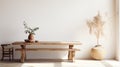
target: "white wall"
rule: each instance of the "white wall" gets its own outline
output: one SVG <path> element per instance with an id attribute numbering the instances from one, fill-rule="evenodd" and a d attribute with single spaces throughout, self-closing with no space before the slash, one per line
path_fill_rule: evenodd
<path id="1" fill-rule="evenodd" d="M 81 49 L 81 51 L 76 53 L 76 58 L 90 58 L 90 49 L 96 44 L 96 40 L 94 36 L 89 34 L 87 25 L 86 24 L 87 19 L 90 19 L 98 13 L 99 10 L 102 15 L 104 20 L 106 21 L 104 29 L 105 34 L 101 39 L 101 43 L 104 47 L 106 50 L 106 54 L 105 58 L 114 58 L 115 56 L 115 44 L 116 46 L 115 37 L 115 21 L 113 15 L 114 15 L 113 2 L 115 0 L 0 0 L 0 43 L 10 43 L 16 41 L 22 41 L 27 38 L 27 34 L 24 33 L 24 28 L 23 23 L 24 19 L 29 25 L 30 26 L 34 27 L 39 26 L 40 28 L 41 29 L 37 31 L 35 36 L 36 40 L 45 41 L 79 41 L 84 44 L 80 46 L 77 47 Z M 62 52 L 58 53 L 59 52 L 52 53 L 54 52 L 32 52 L 28 52 L 28 58 L 66 58 L 67 56 L 66 52 Z M 19 58 L 19 52 L 15 52 L 15 58 Z M 62 54 L 61 53 L 63 53 L 66 55 L 65 56 Z"/>

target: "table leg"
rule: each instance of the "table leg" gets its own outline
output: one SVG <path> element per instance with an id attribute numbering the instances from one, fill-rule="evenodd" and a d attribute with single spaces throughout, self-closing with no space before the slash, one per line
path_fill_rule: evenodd
<path id="1" fill-rule="evenodd" d="M 24 62 L 25 60 L 25 45 L 21 45 L 22 50 L 21 51 L 21 62 Z"/>
<path id="2" fill-rule="evenodd" d="M 68 54 L 68 60 L 73 61 L 74 60 L 75 52 L 76 51 L 69 51 Z M 69 49 L 73 49 L 74 46 L 73 45 L 69 45 Z"/>

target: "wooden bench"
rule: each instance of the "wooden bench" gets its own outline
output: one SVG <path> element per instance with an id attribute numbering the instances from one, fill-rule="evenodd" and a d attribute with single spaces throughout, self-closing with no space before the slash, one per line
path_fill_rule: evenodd
<path id="1" fill-rule="evenodd" d="M 24 50 L 29 51 L 80 51 L 80 49 L 74 49 L 62 48 L 27 48 Z M 14 50 L 18 51 L 21 51 L 23 49 L 20 48 L 18 48 Z"/>
<path id="2" fill-rule="evenodd" d="M 46 41 L 43 41 L 39 42 L 28 43 L 24 42 L 15 42 L 11 44 L 15 45 L 19 45 L 22 47 L 20 48 L 14 49 L 17 51 L 21 51 L 21 62 L 24 62 L 26 57 L 26 51 L 68 51 L 68 59 L 69 61 L 73 61 L 74 60 L 75 52 L 76 51 L 80 51 L 80 49 L 74 48 L 74 45 L 81 45 L 81 43 L 79 42 L 52 42 Z M 61 46 L 65 45 L 70 47 L 66 48 L 26 48 L 27 45 L 44 45 L 45 46 L 50 45 L 54 46 L 57 45 Z"/>

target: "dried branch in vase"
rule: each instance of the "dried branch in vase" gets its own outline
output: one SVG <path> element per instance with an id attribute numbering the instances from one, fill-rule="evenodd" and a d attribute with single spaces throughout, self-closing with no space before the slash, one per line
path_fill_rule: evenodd
<path id="1" fill-rule="evenodd" d="M 98 12 L 98 16 L 97 14 L 93 19 L 94 20 L 89 20 L 87 21 L 87 25 L 89 28 L 89 33 L 91 34 L 95 34 L 95 35 L 97 39 L 97 45 L 99 45 L 99 39 L 101 35 L 102 37 L 103 33 L 103 24 L 104 26 L 105 22 L 103 22 L 101 17 L 99 13 Z"/>

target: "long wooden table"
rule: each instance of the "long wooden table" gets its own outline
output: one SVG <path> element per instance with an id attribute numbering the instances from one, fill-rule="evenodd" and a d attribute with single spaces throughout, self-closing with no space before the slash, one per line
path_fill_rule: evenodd
<path id="1" fill-rule="evenodd" d="M 27 42 L 13 42 L 12 45 L 20 45 L 21 47 L 21 49 L 16 49 L 21 51 L 21 57 L 20 61 L 23 62 L 25 61 L 26 53 L 27 50 L 35 50 L 36 51 L 37 50 L 44 51 L 48 50 L 46 51 L 68 51 L 68 60 L 74 61 L 73 60 L 75 55 L 75 51 L 80 51 L 80 49 L 78 49 L 74 48 L 74 45 L 81 45 L 81 43 L 79 42 L 60 42 L 46 41 L 42 41 L 38 42 L 31 42 L 33 43 Z M 27 45 L 43 45 L 48 46 L 46 45 L 51 45 L 56 46 L 54 45 L 59 45 L 64 46 L 62 45 L 70 46 L 67 48 L 33 48 L 35 49 L 31 48 L 26 48 Z"/>

